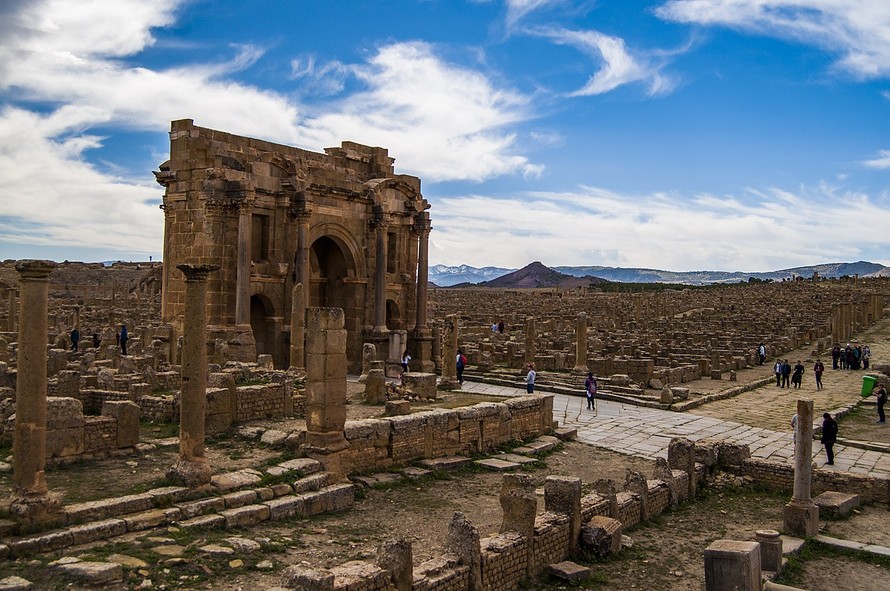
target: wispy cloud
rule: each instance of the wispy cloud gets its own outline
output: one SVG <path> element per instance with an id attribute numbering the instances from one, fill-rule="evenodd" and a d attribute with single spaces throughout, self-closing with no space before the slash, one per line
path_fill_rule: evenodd
<path id="1" fill-rule="evenodd" d="M 505 21 L 505 27 L 508 32 L 512 31 L 524 17 L 533 12 L 548 7 L 565 3 L 565 0 L 506 0 L 505 3 L 507 10 Z"/>
<path id="2" fill-rule="evenodd" d="M 890 249 L 890 237 L 879 231 L 862 234 L 863 219 L 878 229 L 890 224 L 890 211 L 886 202 L 836 187 L 824 185 L 792 192 L 779 189 L 750 190 L 738 195 L 699 195 L 688 199 L 681 195 L 658 193 L 640 195 L 620 193 L 597 187 L 581 187 L 577 192 L 536 192 L 500 199 L 478 195 L 455 196 L 437 201 L 435 230 L 431 236 L 431 259 L 444 264 L 466 264 L 520 267 L 536 259 L 552 265 L 592 265 L 654 267 L 676 270 L 721 270 L 764 271 L 836 260 L 858 260 L 866 249 Z M 821 212 L 803 224 L 788 224 L 789 216 L 806 209 Z M 476 214 L 480 211 L 510 212 L 508 217 L 496 221 Z"/>
<path id="3" fill-rule="evenodd" d="M 673 91 L 677 84 L 676 80 L 662 72 L 665 53 L 660 53 L 658 57 L 640 52 L 635 54 L 630 51 L 622 38 L 607 35 L 593 30 L 577 31 L 559 28 L 537 28 L 529 31 L 533 34 L 547 37 L 558 44 L 571 46 L 588 55 L 599 67 L 583 87 L 571 93 L 572 96 L 587 96 L 604 94 L 624 85 L 638 82 L 647 85 L 647 93 L 651 96 L 665 95 Z"/>
<path id="4" fill-rule="evenodd" d="M 879 150 L 878 154 L 875 158 L 869 159 L 863 162 L 866 167 L 876 169 L 890 169 L 890 150 Z"/>
<path id="5" fill-rule="evenodd" d="M 890 75 L 890 3 L 884 1 L 840 0 L 671 0 L 656 9 L 656 14 L 666 20 L 710 26 L 723 26 L 820 47 L 839 55 L 836 66 L 861 78 L 885 77 Z"/>

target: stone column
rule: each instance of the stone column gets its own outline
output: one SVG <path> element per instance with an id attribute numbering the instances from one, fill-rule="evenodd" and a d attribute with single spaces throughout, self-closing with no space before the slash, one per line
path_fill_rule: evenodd
<path id="1" fill-rule="evenodd" d="M 294 285 L 292 292 L 290 329 L 290 368 L 292 369 L 304 367 L 305 312 L 305 304 L 303 283 L 298 283 Z"/>
<path id="2" fill-rule="evenodd" d="M 456 314 L 446 315 L 444 322 L 442 363 L 441 378 L 441 386 L 446 389 L 460 389 L 460 385 L 457 380 L 456 359 L 458 346 L 459 326 L 459 318 Z"/>
<path id="3" fill-rule="evenodd" d="M 387 222 L 385 214 L 380 206 L 374 206 L 374 215 L 375 239 L 376 246 L 375 259 L 375 302 L 374 333 L 383 334 L 387 333 L 386 320 L 386 290 L 387 268 Z"/>
<path id="4" fill-rule="evenodd" d="M 574 371 L 583 372 L 588 371 L 587 360 L 588 336 L 587 314 L 583 312 L 578 315 L 576 322 L 576 355 Z"/>
<path id="5" fill-rule="evenodd" d="M 307 311 L 306 374 L 306 418 L 307 434 L 305 448 L 307 456 L 320 460 L 328 471 L 339 476 L 345 476 L 337 454 L 349 446 L 344 434 L 346 416 L 347 372 L 345 319 L 343 310 L 339 308 L 308 307 Z"/>
<path id="6" fill-rule="evenodd" d="M 432 347 L 433 340 L 428 324 L 428 243 L 431 226 L 428 212 L 420 212 L 415 219 L 415 224 L 418 234 L 418 253 L 415 327 L 413 337 L 414 363 L 420 372 L 435 373 L 435 364 L 433 360 Z"/>
<path id="7" fill-rule="evenodd" d="M 480 536 L 477 528 L 461 512 L 455 512 L 450 523 L 446 534 L 445 545 L 446 551 L 457 555 L 461 563 L 469 568 L 469 574 L 467 584 L 467 591 L 482 591 L 483 587 L 481 568 L 481 553 Z"/>
<path id="8" fill-rule="evenodd" d="M 565 515 L 569 518 L 570 529 L 569 540 L 569 553 L 574 553 L 578 548 L 581 529 L 581 479 L 576 477 L 558 476 L 546 476 L 544 489 L 545 503 L 545 510 Z"/>
<path id="9" fill-rule="evenodd" d="M 207 329 L 207 277 L 209 273 L 218 270 L 219 266 L 211 265 L 198 266 L 182 264 L 177 266 L 185 275 L 185 304 L 183 328 L 179 446 L 179 460 L 168 472 L 168 476 L 190 487 L 195 488 L 209 483 L 213 469 L 207 462 L 204 449 L 207 365 L 206 333 Z"/>
<path id="10" fill-rule="evenodd" d="M 21 260 L 14 265 L 20 276 L 20 328 L 18 336 L 17 362 L 16 409 L 13 439 L 14 470 L 13 475 L 13 495 L 10 506 L 10 513 L 26 531 L 53 520 L 60 504 L 49 495 L 45 477 L 47 401 L 47 384 L 48 278 L 57 263 L 44 260 Z"/>
<path id="11" fill-rule="evenodd" d="M 443 371 L 442 364 L 442 331 L 440 326 L 437 324 L 432 327 L 432 359 L 434 363 L 436 372 L 440 373 Z"/>
<path id="12" fill-rule="evenodd" d="M 784 509 L 784 534 L 805 538 L 816 535 L 818 531 L 819 519 L 819 510 L 812 500 L 812 452 L 813 430 L 813 400 L 802 399 L 797 401 L 797 436 L 795 444 L 793 497 Z"/>
<path id="13" fill-rule="evenodd" d="M 16 332 L 16 289 L 10 289 L 8 293 L 8 306 L 9 312 L 7 320 L 7 332 Z"/>
<path id="14" fill-rule="evenodd" d="M 236 298 L 235 325 L 250 325 L 250 288 L 251 266 L 251 222 L 252 218 L 251 206 L 247 203 L 243 203 L 239 210 L 238 233 L 237 265 L 236 272 Z"/>
<path id="15" fill-rule="evenodd" d="M 525 363 L 532 363 L 535 361 L 536 351 L 536 338 L 535 317 L 529 317 L 526 319 L 525 338 Z"/>

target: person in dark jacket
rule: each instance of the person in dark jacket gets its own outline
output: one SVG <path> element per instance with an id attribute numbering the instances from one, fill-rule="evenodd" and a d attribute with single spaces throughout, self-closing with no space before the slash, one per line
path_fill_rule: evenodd
<path id="1" fill-rule="evenodd" d="M 122 325 L 119 335 L 118 341 L 120 345 L 122 355 L 127 356 L 127 343 L 129 339 L 127 329 L 125 325 Z"/>
<path id="2" fill-rule="evenodd" d="M 78 349 L 80 337 L 80 332 L 76 327 L 72 329 L 70 334 L 70 338 L 72 345 L 71 350 L 76 352 Z"/>
<path id="3" fill-rule="evenodd" d="M 834 457 L 833 446 L 837 439 L 838 429 L 838 424 L 829 413 L 824 413 L 823 416 L 822 431 L 821 442 L 824 446 L 827 458 L 826 465 L 834 465 Z"/>

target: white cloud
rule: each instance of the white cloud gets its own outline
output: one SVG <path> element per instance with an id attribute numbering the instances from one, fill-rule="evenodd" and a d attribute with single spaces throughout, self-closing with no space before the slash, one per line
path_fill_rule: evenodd
<path id="1" fill-rule="evenodd" d="M 186 63 L 160 70 L 137 66 L 139 53 L 156 42 L 151 29 L 171 25 L 182 2 L 170 0 L 146 3 L 141 0 L 48 0 L 40 2 L 14 2 L 0 6 L 0 133 L 5 149 L 0 150 L 0 188 L 6 197 L 0 204 L 0 242 L 51 245 L 83 243 L 121 251 L 159 251 L 162 223 L 156 204 L 161 187 L 100 172 L 84 158 L 87 151 L 101 146 L 105 139 L 88 131 L 100 124 L 106 134 L 128 129 L 166 132 L 172 119 L 194 117 L 199 125 L 319 150 L 346 139 L 385 146 L 398 158 L 399 170 L 420 175 L 424 180 L 485 179 L 504 174 L 540 175 L 541 168 L 520 153 L 512 126 L 531 117 L 528 97 L 512 90 L 499 88 L 481 73 L 446 63 L 426 44 L 397 44 L 379 48 L 366 63 L 351 66 L 332 61 L 320 67 L 313 60 L 292 64 L 294 77 L 304 77 L 308 86 L 325 79 L 331 92 L 341 92 L 346 74 L 356 76 L 364 90 L 311 112 L 291 97 L 233 81 L 233 74 L 256 64 L 264 55 L 262 47 L 232 44 L 233 56 L 214 63 Z M 27 111 L 31 104 L 40 105 L 41 113 Z"/>
<path id="2" fill-rule="evenodd" d="M 876 169 L 890 169 L 890 150 L 879 150 L 877 157 L 864 161 L 863 163 L 866 167 Z"/>
<path id="3" fill-rule="evenodd" d="M 882 0 L 871 1 L 865 0 L 670 0 L 656 10 L 656 14 L 664 20 L 713 26 L 723 26 L 816 46 L 839 54 L 838 67 L 862 78 L 885 77 L 890 75 L 890 3 Z"/>
<path id="4" fill-rule="evenodd" d="M 420 42 L 398 43 L 380 48 L 365 64 L 352 68 L 356 77 L 366 85 L 366 90 L 350 95 L 332 110 L 308 117 L 300 127 L 304 140 L 312 145 L 327 145 L 344 138 L 389 147 L 400 170 L 417 174 L 431 182 L 458 179 L 481 181 L 499 175 L 517 173 L 536 174 L 539 168 L 518 152 L 515 134 L 503 130 L 532 117 L 529 97 L 513 90 L 497 88 L 488 78 L 478 72 L 446 63 L 434 54 L 432 46 Z"/>
<path id="5" fill-rule="evenodd" d="M 76 116 L 41 116 L 20 109 L 6 108 L 0 111 L 0 194 L 5 196 L 0 203 L 0 244 L 27 244 L 47 246 L 91 246 L 119 252 L 157 252 L 162 242 L 163 214 L 158 208 L 162 193 L 161 187 L 153 183 L 135 184 L 132 180 L 101 174 L 81 158 L 84 151 L 99 144 L 99 138 L 84 135 L 74 136 L 56 141 L 48 139 L 59 129 L 61 118 L 68 122 L 76 120 Z"/>
<path id="6" fill-rule="evenodd" d="M 572 96 L 587 96 L 603 94 L 630 83 L 641 82 L 648 86 L 648 94 L 653 97 L 668 94 L 676 88 L 676 81 L 660 72 L 662 65 L 642 54 L 632 55 L 622 38 L 606 35 L 595 30 L 580 31 L 552 28 L 542 28 L 531 32 L 552 39 L 555 43 L 574 47 L 588 55 L 599 64 L 599 68 L 582 88 L 571 93 Z"/>
<path id="7" fill-rule="evenodd" d="M 627 195 L 595 187 L 581 187 L 577 192 L 555 193 L 531 193 L 503 199 L 473 195 L 437 199 L 429 259 L 434 263 L 520 267 L 537 259 L 549 265 L 591 265 L 651 267 L 673 270 L 718 270 L 765 271 L 838 260 L 876 259 L 890 247 L 890 236 L 881 231 L 863 233 L 863 219 L 878 230 L 890 224 L 890 210 L 885 202 L 827 185 L 791 192 L 778 189 L 750 190 L 739 196 L 700 195 L 690 199 L 671 194 Z M 806 211 L 818 211 L 818 215 L 808 216 L 804 224 L 789 224 L 789 220 Z M 498 212 L 493 218 L 478 215 L 484 211 Z"/>

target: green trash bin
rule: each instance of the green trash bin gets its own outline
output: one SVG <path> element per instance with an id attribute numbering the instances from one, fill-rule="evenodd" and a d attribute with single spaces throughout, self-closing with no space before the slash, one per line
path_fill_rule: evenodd
<path id="1" fill-rule="evenodd" d="M 863 382 L 861 392 L 861 397 L 865 398 L 871 395 L 877 381 L 877 377 L 867 375 L 863 377 Z"/>

